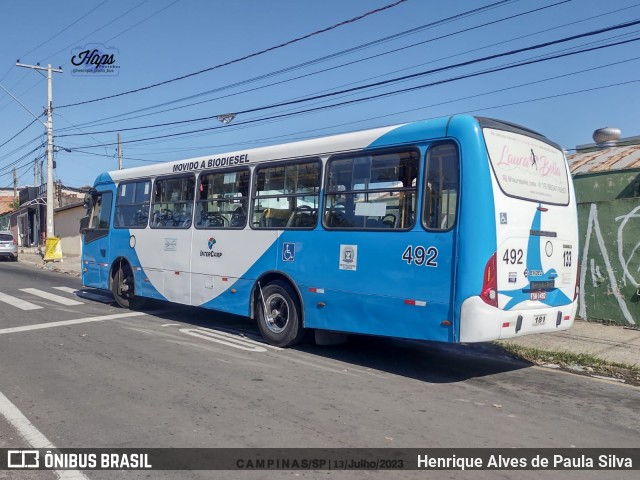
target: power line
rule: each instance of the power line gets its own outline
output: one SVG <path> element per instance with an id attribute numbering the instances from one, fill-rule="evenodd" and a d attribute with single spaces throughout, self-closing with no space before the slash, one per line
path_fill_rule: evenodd
<path id="1" fill-rule="evenodd" d="M 104 157 L 112 159 L 114 158 L 114 155 L 102 154 L 87 151 L 79 149 L 69 149 L 72 151 L 69 153 L 79 153 L 96 156 Z M 153 163 L 163 163 L 162 161 L 137 158 L 127 156 L 123 156 L 123 159 L 137 161 Z"/>
<path id="2" fill-rule="evenodd" d="M 85 101 L 58 106 L 57 108 L 66 108 L 101 101 L 147 90 L 195 76 L 246 60 L 290 45 L 312 37 L 358 21 L 372 15 L 397 6 L 408 0 L 397 0 L 396 2 L 374 10 L 372 10 L 356 17 L 346 20 L 325 28 L 268 48 L 247 55 L 233 60 L 204 69 L 161 82 L 120 93 Z M 502 0 L 501 4 L 512 0 Z"/>
<path id="3" fill-rule="evenodd" d="M 445 117 L 465 113 L 474 113 L 485 110 L 490 110 L 528 103 L 546 100 L 595 91 L 614 87 L 640 83 L 640 79 L 635 79 L 629 81 L 614 83 L 606 85 L 556 94 L 503 104 L 477 108 L 470 111 L 455 111 L 440 115 L 438 117 Z M 344 124 L 325 127 L 296 133 L 297 134 L 311 132 L 341 126 L 368 121 L 419 110 L 432 107 L 432 105 L 382 115 Z M 221 145 L 215 147 L 230 146 L 236 146 L 242 144 L 254 144 L 258 141 L 247 141 L 245 142 L 234 142 L 233 144 Z M 91 152 L 75 150 L 85 154 L 112 158 L 110 156 L 102 154 L 96 154 Z M 158 161 L 143 159 L 136 159 L 129 157 L 127 158 L 131 160 L 142 161 L 156 163 L 165 163 L 162 161 Z M 298 138 L 294 140 L 302 140 L 319 137 L 325 135 L 317 135 Z M 421 118 L 421 120 L 428 120 L 428 118 Z M 323 152 L 327 154 L 333 152 Z M 271 137 L 271 139 L 276 138 L 280 137 Z"/>
<path id="4" fill-rule="evenodd" d="M 26 158 L 31 156 L 32 154 L 36 152 L 45 145 L 44 141 L 42 144 L 30 151 L 25 154 L 24 155 L 13 162 L 4 167 L 5 170 L 9 170 L 9 173 L 13 166 L 17 165 L 20 162 Z M 2 176 L 8 174 L 8 173 L 4 173 L 6 174 L 0 174 L 0 176 Z M 32 158 L 27 161 L 31 162 Z"/>
<path id="5" fill-rule="evenodd" d="M 466 17 L 471 16 L 502 5 L 505 2 L 499 2 L 470 10 L 423 25 L 334 53 L 251 78 L 206 91 L 136 110 L 84 123 L 83 125 L 95 125 L 103 120 L 108 120 L 173 104 L 225 90 L 248 84 L 319 63 L 383 43 L 433 27 L 438 26 Z M 518 17 L 563 4 L 572 0 L 563 0 L 556 3 L 499 19 L 495 21 L 484 23 L 480 25 L 430 39 L 361 59 L 291 78 L 282 81 L 261 86 L 227 95 L 147 114 L 128 118 L 129 120 L 189 107 L 269 87 L 325 72 L 403 50 L 461 33 Z M 101 124 L 116 123 L 114 122 L 105 122 Z"/>
<path id="6" fill-rule="evenodd" d="M 45 133 L 42 133 L 19 147 L 16 148 L 12 151 L 6 154 L 1 158 L 0 157 L 0 161 L 2 161 L 8 158 L 36 141 L 40 140 Z"/>
<path id="7" fill-rule="evenodd" d="M 229 147 L 237 148 L 238 145 L 259 145 L 265 142 L 287 138 L 291 141 L 315 138 L 322 135 L 294 137 L 298 135 L 352 125 L 373 120 L 396 116 L 401 114 L 405 115 L 410 112 L 414 112 L 447 104 L 476 98 L 519 88 L 562 78 L 618 65 L 632 61 L 640 60 L 640 56 L 627 59 L 577 71 L 511 86 L 495 90 L 488 91 L 473 95 L 449 100 L 425 106 L 388 113 L 354 121 L 301 131 L 280 135 L 225 144 L 210 145 L 194 148 L 175 148 L 147 154 L 143 153 L 140 155 L 156 155 L 178 151 L 180 152 L 208 150 Z M 574 91 L 562 94 L 559 96 L 566 96 L 581 93 L 584 91 Z M 546 97 L 535 99 L 530 99 L 519 103 L 528 103 L 545 99 Z M 602 89 L 620 85 L 621 84 L 612 84 L 598 87 L 594 89 Z M 499 107 L 495 106 L 474 109 L 474 111 L 486 110 Z M 460 112 L 453 112 L 455 113 L 444 114 L 439 116 L 445 116 Z M 144 159 L 135 159 L 131 157 L 129 159 L 142 161 Z M 90 152 L 82 151 L 89 154 Z"/>
<path id="8" fill-rule="evenodd" d="M 522 66 L 534 64 L 587 52 L 594 51 L 609 47 L 632 42 L 639 41 L 640 37 L 632 39 L 618 42 L 611 44 L 593 47 L 576 51 L 524 61 L 517 63 L 493 68 L 454 77 L 394 91 L 336 103 L 319 107 L 312 108 L 292 113 L 288 113 L 270 116 L 236 123 L 234 126 L 244 125 L 261 122 L 274 119 L 287 117 L 345 106 L 417 90 L 456 81 L 520 67 Z M 222 125 L 172 134 L 125 141 L 121 143 L 136 143 L 145 141 L 163 139 L 208 131 L 217 130 L 228 127 L 226 125 Z M 83 146 L 79 148 L 92 148 L 104 146 L 115 145 L 115 143 L 104 143 L 95 145 Z"/>
<path id="9" fill-rule="evenodd" d="M 30 51 L 22 55 L 22 57 L 25 57 L 44 45 L 49 43 L 49 42 L 63 33 L 76 24 L 101 7 L 110 0 L 104 0 L 104 1 L 81 16 L 49 38 L 30 50 Z"/>
<path id="10" fill-rule="evenodd" d="M 461 67 L 535 50 L 562 43 L 640 24 L 640 20 L 637 20 L 555 40 L 474 59 L 399 77 L 341 90 L 253 108 L 232 113 L 239 115 L 272 109 L 278 107 L 293 105 L 359 91 L 376 87 L 384 86 Z M 143 126 L 100 131 L 87 133 L 92 135 L 136 130 L 186 124 L 209 120 L 217 118 L 220 114 L 210 115 L 210 116 Z M 347 103 L 358 102 L 427 87 L 474 76 L 485 73 L 480 72 L 474 74 L 461 76 L 420 86 L 356 100 L 338 105 L 343 105 Z M 638 40 L 634 39 L 628 41 L 618 42 L 599 47 L 580 50 L 574 53 L 557 55 L 547 59 L 551 59 L 618 45 Z M 542 60 L 535 60 L 516 64 L 520 66 L 536 63 Z M 490 69 L 489 73 L 515 67 L 508 66 L 495 69 Z M 65 134 L 56 136 L 58 138 L 77 136 L 81 134 Z"/>
<path id="11" fill-rule="evenodd" d="M 93 8 L 59 31 L 47 40 L 46 40 L 22 55 L 21 54 L 21 59 L 32 53 L 42 46 L 48 43 L 55 38 L 61 34 L 93 12 L 109 1 L 110 0 L 106 0 L 94 8 Z M 13 67 L 12 65 L 5 73 L 0 79 L 0 83 L 8 75 Z M 10 88 L 13 88 L 23 80 L 28 75 L 28 71 L 20 80 L 17 84 Z"/>
<path id="12" fill-rule="evenodd" d="M 112 24 L 121 18 L 126 16 L 133 11 L 137 9 L 149 1 L 150 0 L 145 0 L 131 8 L 102 26 L 86 35 L 80 39 L 53 53 L 44 58 L 49 58 L 54 56 L 64 51 L 67 51 L 71 48 L 75 46 L 80 42 L 90 37 L 101 30 Z M 56 108 L 61 108 L 60 106 Z"/>
<path id="13" fill-rule="evenodd" d="M 37 117 L 36 119 L 35 119 L 31 122 L 14 135 L 6 141 L 4 143 L 0 144 L 0 148 L 1 148 L 11 141 L 17 137 L 32 125 L 37 121 L 39 121 Z"/>
<path id="14" fill-rule="evenodd" d="M 175 1 L 152 14 L 137 22 L 119 33 L 112 37 L 106 40 L 105 43 L 109 42 L 117 38 L 136 27 L 149 20 L 179 2 L 181 0 L 175 0 Z"/>

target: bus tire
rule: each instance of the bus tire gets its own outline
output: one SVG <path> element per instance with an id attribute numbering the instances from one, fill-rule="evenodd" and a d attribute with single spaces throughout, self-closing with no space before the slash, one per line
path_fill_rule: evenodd
<path id="1" fill-rule="evenodd" d="M 115 299 L 119 306 L 126 309 L 136 310 L 142 307 L 145 303 L 145 299 L 135 295 L 135 284 L 133 272 L 131 268 L 128 264 L 124 263 L 119 266 L 113 275 L 112 284 L 112 292 Z"/>
<path id="2" fill-rule="evenodd" d="M 301 342 L 306 332 L 302 325 L 299 304 L 297 297 L 290 285 L 280 280 L 275 280 L 258 290 L 255 309 L 258 327 L 262 335 L 270 344 L 280 347 L 288 347 L 293 346 Z"/>

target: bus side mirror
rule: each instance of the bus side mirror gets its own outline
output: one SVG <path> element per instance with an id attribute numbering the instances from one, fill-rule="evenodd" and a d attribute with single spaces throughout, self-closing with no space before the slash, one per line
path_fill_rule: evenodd
<path id="1" fill-rule="evenodd" d="M 95 191 L 91 190 L 85 194 L 83 201 L 83 205 L 86 210 L 90 210 L 93 207 L 94 203 L 94 195 Z"/>
<path id="2" fill-rule="evenodd" d="M 88 216 L 86 216 L 80 219 L 80 233 L 83 234 L 85 233 L 89 226 L 90 217 Z"/>

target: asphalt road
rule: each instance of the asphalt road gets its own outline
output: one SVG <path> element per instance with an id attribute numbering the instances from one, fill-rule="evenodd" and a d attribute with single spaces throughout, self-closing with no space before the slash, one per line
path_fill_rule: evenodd
<path id="1" fill-rule="evenodd" d="M 143 313 L 121 310 L 107 297 L 82 292 L 81 279 L 9 262 L 0 262 L 0 399 L 13 406 L 40 436 L 25 441 L 15 424 L 0 415 L 0 448 L 29 447 L 392 447 L 538 447 L 636 447 L 640 446 L 640 388 L 530 366 L 492 355 L 480 347 L 453 346 L 355 336 L 342 346 L 322 347 L 308 344 L 296 349 L 280 349 L 261 343 L 256 327 L 248 320 L 199 309 L 155 303 Z M 475 478 L 636 478 L 637 472 L 545 472 L 523 471 L 430 472 L 418 471 L 392 472 L 265 471 L 123 472 L 92 471 L 83 473 L 87 479 L 146 478 L 465 478 L 471 474 Z M 0 478 L 52 478 L 52 472 L 4 472 Z"/>

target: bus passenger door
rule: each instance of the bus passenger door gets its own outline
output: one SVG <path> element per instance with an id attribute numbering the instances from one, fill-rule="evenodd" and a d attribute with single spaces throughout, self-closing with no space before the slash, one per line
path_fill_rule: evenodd
<path id="1" fill-rule="evenodd" d="M 454 341 L 457 320 L 455 316 L 454 299 L 458 229 L 458 214 L 460 175 L 460 158 L 457 144 L 451 141 L 433 144 L 427 152 L 425 173 L 422 224 L 426 232 L 423 252 L 415 248 L 413 252 L 413 262 L 424 267 L 421 274 L 428 306 L 431 332 L 427 332 L 426 337 L 441 341 Z"/>
<path id="2" fill-rule="evenodd" d="M 109 288 L 109 241 L 110 223 L 113 195 L 111 191 L 93 193 L 92 204 L 88 225 L 83 232 L 82 267 L 82 279 L 85 286 L 107 289 Z"/>

